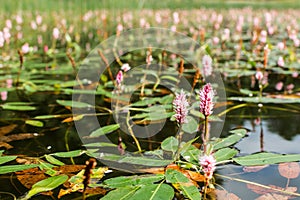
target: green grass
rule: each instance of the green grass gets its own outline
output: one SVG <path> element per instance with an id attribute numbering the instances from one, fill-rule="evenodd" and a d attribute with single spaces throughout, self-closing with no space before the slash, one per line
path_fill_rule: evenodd
<path id="1" fill-rule="evenodd" d="M 79 12 L 78 14 L 87 10 L 102 9 L 133 9 L 137 10 L 142 9 L 187 9 L 210 8 L 220 9 L 250 7 L 255 8 L 277 9 L 300 8 L 300 0 L 254 0 L 250 1 L 236 0 L 213 0 L 209 1 L 205 0 L 165 0 L 161 1 L 155 0 L 20 0 L 17 5 L 14 1 L 0 0 L 1 5 L 0 10 L 2 13 L 8 12 L 12 12 L 28 10 L 44 12 L 50 11 L 70 11 Z"/>

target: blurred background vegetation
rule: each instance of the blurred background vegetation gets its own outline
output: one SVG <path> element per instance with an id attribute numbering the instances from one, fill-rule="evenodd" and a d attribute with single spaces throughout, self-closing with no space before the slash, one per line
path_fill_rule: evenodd
<path id="1" fill-rule="evenodd" d="M 31 10 L 37 10 L 45 12 L 50 11 L 56 11 L 63 10 L 67 11 L 71 10 L 79 13 L 86 10 L 103 9 L 172 9 L 187 9 L 210 8 L 218 9 L 251 7 L 257 9 L 263 8 L 268 9 L 285 9 L 292 8 L 296 9 L 300 8 L 300 0 L 253 0 L 249 1 L 243 0 L 209 0 L 211 1 L 203 0 L 165 0 L 161 1 L 155 0 L 44 0 L 21 0 L 17 3 L 14 1 L 0 0 L 0 12 L 9 12 Z"/>

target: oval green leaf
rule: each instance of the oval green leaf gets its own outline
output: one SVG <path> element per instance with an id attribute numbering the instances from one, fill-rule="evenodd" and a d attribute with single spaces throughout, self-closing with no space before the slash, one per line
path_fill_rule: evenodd
<path id="1" fill-rule="evenodd" d="M 111 124 L 113 125 L 108 125 L 100 128 L 92 132 L 89 137 L 98 137 L 112 132 L 120 128 L 120 125 L 118 124 Z"/>
<path id="2" fill-rule="evenodd" d="M 33 185 L 31 190 L 28 193 L 25 198 L 26 199 L 28 199 L 35 195 L 39 193 L 48 191 L 52 190 L 61 185 L 68 179 L 68 176 L 66 175 L 61 175 L 57 176 L 54 176 L 43 180 L 38 182 Z"/>

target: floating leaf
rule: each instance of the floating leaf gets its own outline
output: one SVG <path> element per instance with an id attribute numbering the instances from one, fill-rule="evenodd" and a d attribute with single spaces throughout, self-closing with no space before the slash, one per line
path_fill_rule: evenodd
<path id="1" fill-rule="evenodd" d="M 21 171 L 27 169 L 33 168 L 39 166 L 36 164 L 31 164 L 27 165 L 13 165 L 1 166 L 0 169 L 0 174 L 4 174 L 14 172 Z"/>
<path id="2" fill-rule="evenodd" d="M 32 188 L 28 193 L 25 198 L 26 199 L 28 199 L 37 194 L 43 192 L 52 190 L 64 183 L 68 178 L 68 176 L 66 175 L 60 175 L 58 176 L 54 176 L 43 180 L 38 182 L 32 186 Z"/>
<path id="3" fill-rule="evenodd" d="M 111 143 L 101 142 L 98 142 L 94 143 L 84 144 L 85 147 L 117 147 L 118 145 Z"/>
<path id="4" fill-rule="evenodd" d="M 139 200 L 143 199 L 152 200 L 170 200 L 172 199 L 174 195 L 174 191 L 172 187 L 166 184 L 160 183 L 162 184 L 154 184 L 144 185 L 138 190 L 130 197 L 130 200 Z"/>
<path id="5" fill-rule="evenodd" d="M 247 166 L 243 168 L 243 171 L 246 172 L 257 172 L 269 166 L 270 165 L 264 165 L 260 166 Z"/>
<path id="6" fill-rule="evenodd" d="M 228 160 L 234 157 L 238 152 L 236 149 L 228 148 L 224 148 L 222 149 L 221 149 L 215 152 L 214 155 L 215 158 L 217 162 L 224 161 L 224 160 Z"/>
<path id="7" fill-rule="evenodd" d="M 138 175 L 130 176 L 122 176 L 105 180 L 104 183 L 104 184 L 110 188 L 117 188 L 129 186 L 135 186 L 149 184 L 157 182 L 163 180 L 165 176 L 162 174 L 157 174 L 153 175 L 144 175 L 136 176 Z"/>
<path id="8" fill-rule="evenodd" d="M 86 152 L 82 150 L 73 150 L 75 151 L 63 152 L 59 152 L 51 154 L 53 156 L 68 158 L 69 157 L 77 157 L 83 154 L 84 153 Z"/>
<path id="9" fill-rule="evenodd" d="M 188 179 L 185 175 L 180 172 L 176 170 L 171 169 L 167 169 L 166 172 L 165 177 L 166 175 L 166 181 L 173 184 L 179 184 L 179 187 L 182 192 L 183 192 L 184 196 L 192 200 L 197 200 L 201 199 L 201 195 L 197 187 L 193 184 L 191 180 Z"/>
<path id="10" fill-rule="evenodd" d="M 293 179 L 298 177 L 300 173 L 300 168 L 299 163 L 295 162 L 291 162 L 287 163 L 280 163 L 278 166 L 278 168 L 280 175 L 289 179 Z"/>
<path id="11" fill-rule="evenodd" d="M 99 137 L 99 136 L 107 134 L 112 132 L 120 128 L 120 125 L 118 124 L 111 124 L 113 125 L 108 125 L 100 128 L 92 132 L 89 136 L 90 137 Z"/>
<path id="12" fill-rule="evenodd" d="M 171 160 L 164 160 L 154 159 L 143 157 L 125 157 L 120 160 L 119 161 L 119 162 L 123 162 L 133 164 L 148 166 L 165 166 L 171 163 L 173 161 Z"/>
<path id="13" fill-rule="evenodd" d="M 245 129 L 235 129 L 237 130 L 233 130 L 229 132 L 233 134 L 229 136 L 228 137 L 211 142 L 212 146 L 213 144 L 213 149 L 216 150 L 226 147 L 230 146 L 236 143 L 244 137 L 246 136 L 247 132 L 247 130 Z"/>
<path id="14" fill-rule="evenodd" d="M 52 169 L 54 166 L 48 163 L 42 162 L 44 161 L 39 161 L 40 165 L 39 166 L 40 169 L 45 171 L 45 174 L 52 176 L 54 176 L 58 174 L 58 172 Z"/>
<path id="15" fill-rule="evenodd" d="M 30 139 L 31 138 L 36 137 L 36 134 L 34 133 L 20 133 L 18 134 L 14 134 L 6 136 L 4 136 L 0 137 L 0 142 L 8 142 L 20 140 Z"/>
<path id="16" fill-rule="evenodd" d="M 5 103 L 7 104 L 0 105 L 3 109 L 7 110 L 22 111 L 31 111 L 36 110 L 36 107 L 25 104 L 22 104 L 18 102 L 11 102 L 9 103 Z"/>
<path id="17" fill-rule="evenodd" d="M 74 116 L 67 118 L 62 121 L 62 123 L 73 122 L 73 121 L 77 121 L 81 120 L 84 116 L 85 115 L 77 115 L 75 116 Z"/>
<path id="18" fill-rule="evenodd" d="M 300 154 L 296 154 L 284 155 L 271 153 L 263 152 L 262 153 L 252 154 L 254 155 L 249 155 L 241 157 L 233 158 L 234 161 L 239 164 L 245 166 L 264 165 L 269 164 L 273 164 L 285 162 L 290 162 L 299 161 L 300 159 Z"/>
<path id="19" fill-rule="evenodd" d="M 187 133 L 191 133 L 190 134 L 194 133 L 198 131 L 198 122 L 192 117 L 188 116 L 187 119 L 188 123 L 183 124 L 182 126 L 182 130 Z"/>
<path id="20" fill-rule="evenodd" d="M 0 136 L 1 136 L 5 135 L 13 131 L 18 125 L 16 124 L 11 124 L 9 125 L 0 127 Z"/>
<path id="21" fill-rule="evenodd" d="M 62 162 L 50 155 L 45 155 L 46 160 L 50 163 L 55 165 L 62 166 L 65 164 Z"/>
<path id="22" fill-rule="evenodd" d="M 162 149 L 166 151 L 170 151 L 174 153 L 177 151 L 178 147 L 179 144 L 178 139 L 174 138 L 176 137 L 171 136 L 167 138 L 162 142 L 161 147 Z"/>
<path id="23" fill-rule="evenodd" d="M 43 125 L 43 122 L 35 120 L 26 120 L 25 123 L 32 126 L 39 127 L 43 127 L 44 123 Z"/>
<path id="24" fill-rule="evenodd" d="M 13 148 L 13 146 L 5 142 L 0 142 L 0 147 L 5 147 L 3 148 L 9 149 Z"/>
<path id="25" fill-rule="evenodd" d="M 37 167 L 35 168 L 33 168 L 20 171 L 16 172 L 15 173 L 18 180 L 23 186 L 29 189 L 31 189 L 34 184 L 42 180 L 47 178 L 47 175 L 41 170 Z"/>
<path id="26" fill-rule="evenodd" d="M 93 106 L 87 103 L 83 102 L 74 101 L 70 100 L 56 100 L 57 103 L 63 106 L 77 108 L 84 108 L 93 107 Z"/>
<path id="27" fill-rule="evenodd" d="M 101 200 L 110 200 L 114 199 L 119 200 L 130 200 L 130 198 L 136 191 L 137 189 L 138 191 L 139 187 L 121 187 L 123 188 L 118 188 L 108 193 L 108 194 L 101 198 Z"/>
<path id="28" fill-rule="evenodd" d="M 216 194 L 216 199 L 220 199 L 220 200 L 224 199 L 225 200 L 225 199 L 232 200 L 240 200 L 240 198 L 236 195 L 232 193 L 230 193 L 224 190 L 214 190 L 215 196 Z"/>
<path id="29" fill-rule="evenodd" d="M 0 159 L 0 165 L 11 161 L 16 159 L 18 157 L 16 156 L 1 156 Z"/>

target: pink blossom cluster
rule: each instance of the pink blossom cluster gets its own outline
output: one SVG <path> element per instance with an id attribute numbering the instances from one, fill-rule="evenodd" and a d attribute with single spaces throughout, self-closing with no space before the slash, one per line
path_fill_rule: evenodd
<path id="1" fill-rule="evenodd" d="M 204 55 L 202 59 L 203 74 L 206 78 L 206 76 L 210 76 L 212 73 L 212 58 L 208 55 Z"/>
<path id="2" fill-rule="evenodd" d="M 214 107 L 213 99 L 214 95 L 215 95 L 212 87 L 210 83 L 205 84 L 199 93 L 200 99 L 200 111 L 204 116 L 208 116 L 212 114 L 213 112 L 213 105 Z"/>
<path id="3" fill-rule="evenodd" d="M 216 168 L 216 161 L 214 157 L 212 156 L 214 155 L 205 155 L 199 158 L 199 162 L 202 168 L 202 172 L 203 171 L 205 176 L 207 179 L 211 179 L 213 176 L 213 174 Z"/>
<path id="4" fill-rule="evenodd" d="M 186 95 L 182 89 L 180 92 L 181 93 L 176 93 L 175 99 L 173 101 L 173 108 L 175 112 L 174 116 L 178 124 L 180 124 L 187 123 L 187 119 L 188 111 L 189 104 L 187 100 Z"/>

